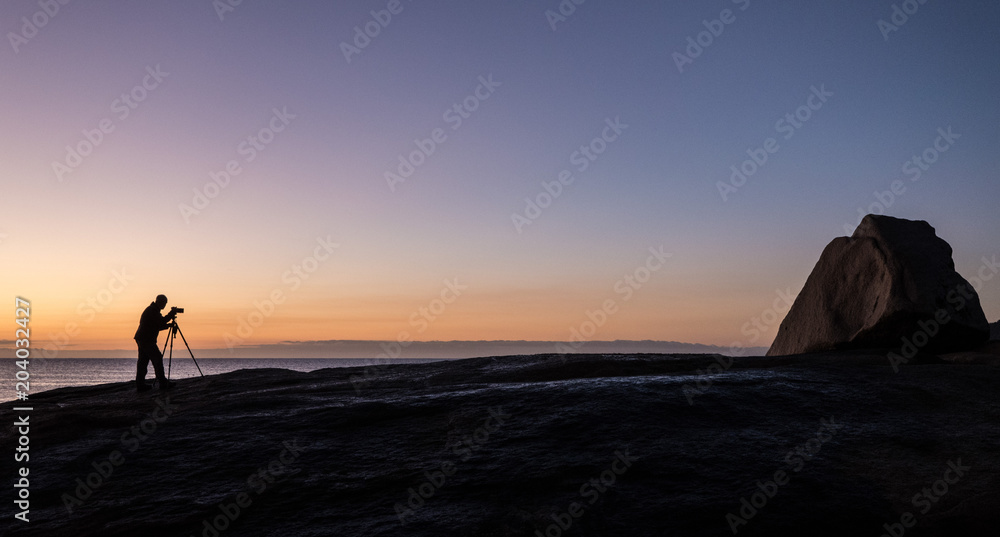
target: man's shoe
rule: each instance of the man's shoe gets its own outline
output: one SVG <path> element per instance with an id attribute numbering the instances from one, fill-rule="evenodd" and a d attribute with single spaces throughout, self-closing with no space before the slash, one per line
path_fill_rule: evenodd
<path id="1" fill-rule="evenodd" d="M 161 390 L 168 390 L 174 387 L 175 387 L 176 383 L 168 380 L 161 380 L 159 381 L 158 382 L 160 391 Z"/>
<path id="2" fill-rule="evenodd" d="M 137 392 L 141 393 L 147 391 L 152 390 L 152 386 L 144 382 L 140 383 L 137 383 L 136 386 Z"/>

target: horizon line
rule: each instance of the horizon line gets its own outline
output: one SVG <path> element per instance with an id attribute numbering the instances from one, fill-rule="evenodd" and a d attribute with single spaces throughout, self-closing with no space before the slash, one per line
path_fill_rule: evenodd
<path id="1" fill-rule="evenodd" d="M 192 352 L 207 358 L 291 358 L 370 359 L 401 358 L 445 359 L 492 356 L 538 354 L 637 353 L 669 354 L 688 353 L 713 353 L 735 355 L 744 355 L 767 352 L 768 346 L 719 345 L 648 339 L 638 340 L 610 340 L 437 340 L 400 342 L 395 340 L 287 340 L 279 342 L 237 346 L 191 347 Z M 62 358 L 130 358 L 135 356 L 137 350 L 130 348 L 96 349 L 90 348 L 74 348 L 70 345 L 56 352 L 38 351 L 35 358 L 55 359 Z M 14 347 L 7 347 L 9 340 L 0 340 L 0 359 L 14 358 Z M 175 346 L 174 353 L 187 356 L 187 348 Z"/>

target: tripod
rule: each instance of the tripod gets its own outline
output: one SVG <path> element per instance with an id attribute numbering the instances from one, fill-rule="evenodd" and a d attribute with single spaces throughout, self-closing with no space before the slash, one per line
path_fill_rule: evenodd
<path id="1" fill-rule="evenodd" d="M 199 366 L 176 320 L 174 320 L 168 329 L 168 333 L 165 341 L 163 354 L 166 354 L 168 345 L 169 345 L 168 372 L 167 376 L 168 380 L 170 376 L 170 369 L 172 365 L 173 344 L 177 334 L 180 334 L 183 342 L 202 377 L 205 377 Z"/>

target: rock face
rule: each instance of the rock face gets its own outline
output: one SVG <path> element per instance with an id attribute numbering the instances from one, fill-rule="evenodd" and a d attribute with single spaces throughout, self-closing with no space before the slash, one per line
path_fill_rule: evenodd
<path id="1" fill-rule="evenodd" d="M 990 340 L 1000 341 L 1000 321 L 996 321 L 990 325 Z"/>
<path id="2" fill-rule="evenodd" d="M 955 269 L 950 245 L 935 234 L 935 230 L 927 222 L 904 220 L 886 216 L 868 215 L 861 222 L 852 236 L 836 238 L 827 246 L 781 325 L 775 340 L 767 354 L 771 356 L 854 348 L 901 348 L 908 340 L 915 351 L 944 352 L 968 350 L 986 341 L 990 330 L 975 290 Z"/>

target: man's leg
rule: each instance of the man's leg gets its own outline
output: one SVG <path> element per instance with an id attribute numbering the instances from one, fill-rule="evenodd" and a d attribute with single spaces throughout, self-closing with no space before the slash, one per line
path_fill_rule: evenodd
<path id="1" fill-rule="evenodd" d="M 167 380 L 164 369 L 162 354 L 158 346 L 154 341 L 146 347 L 145 353 L 148 357 L 148 360 L 152 362 L 153 367 L 156 379 L 161 389 L 166 389 L 172 386 L 174 384 Z"/>
<path id="2" fill-rule="evenodd" d="M 151 357 L 151 359 L 155 374 L 157 380 L 162 384 L 167 381 L 165 373 L 162 354 L 158 348 L 154 347 L 154 352 Z"/>
<path id="3" fill-rule="evenodd" d="M 147 373 L 150 357 L 147 352 L 145 346 L 141 343 L 137 341 L 138 351 L 137 369 L 136 380 L 136 387 L 141 390 L 148 387 L 145 383 L 145 378 Z"/>

